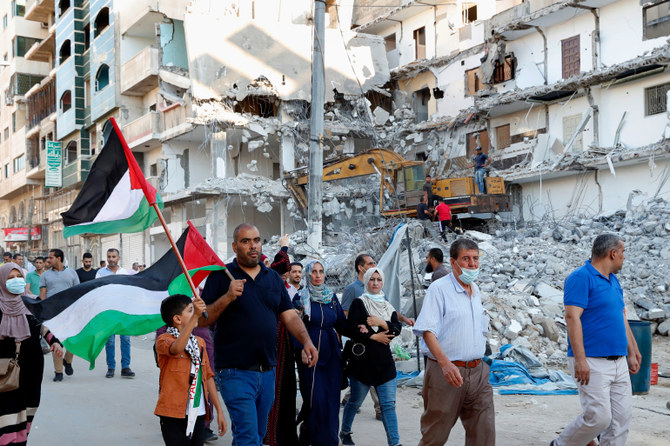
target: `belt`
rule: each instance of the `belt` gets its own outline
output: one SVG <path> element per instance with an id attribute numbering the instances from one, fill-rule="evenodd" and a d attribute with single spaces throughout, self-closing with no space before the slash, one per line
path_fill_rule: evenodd
<path id="1" fill-rule="evenodd" d="M 246 367 L 238 367 L 239 370 L 251 371 L 260 372 L 266 372 L 272 369 L 271 368 L 271 367 L 261 364 L 257 364 Z"/>
<path id="2" fill-rule="evenodd" d="M 459 367 L 470 368 L 474 368 L 478 366 L 481 362 L 481 359 L 474 359 L 476 360 L 464 361 L 451 361 L 455 366 Z M 437 362 L 436 360 L 428 356 L 426 356 L 426 358 L 432 361 Z"/>
<path id="3" fill-rule="evenodd" d="M 613 355 L 609 356 L 603 356 L 599 358 L 606 359 L 611 361 L 615 361 L 624 356 L 622 355 Z"/>

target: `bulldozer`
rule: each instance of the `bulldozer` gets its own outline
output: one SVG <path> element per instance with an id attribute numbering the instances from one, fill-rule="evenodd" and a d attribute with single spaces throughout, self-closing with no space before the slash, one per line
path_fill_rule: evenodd
<path id="1" fill-rule="evenodd" d="M 323 182 L 342 181 L 375 174 L 379 175 L 381 179 L 379 187 L 379 207 L 381 215 L 385 217 L 416 217 L 418 204 L 424 193 L 422 188 L 425 180 L 425 169 L 423 161 L 408 161 L 392 150 L 377 147 L 361 154 L 333 160 L 324 164 L 323 175 Z M 500 214 L 510 212 L 510 196 L 505 191 L 504 180 L 500 177 L 485 177 L 486 194 L 477 194 L 474 176 L 454 178 L 438 178 L 433 184 L 432 190 L 431 207 L 439 201 L 444 201 L 450 206 L 454 217 L 460 220 L 473 220 L 486 221 Z M 291 171 L 284 179 L 284 183 L 305 217 L 308 209 L 307 193 L 309 178 L 307 167 Z"/>

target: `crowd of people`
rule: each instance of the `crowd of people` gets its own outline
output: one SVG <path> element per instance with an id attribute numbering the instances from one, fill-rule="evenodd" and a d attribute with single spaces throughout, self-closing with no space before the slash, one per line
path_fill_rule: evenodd
<path id="1" fill-rule="evenodd" d="M 406 323 L 420 339 L 425 368 L 420 446 L 444 445 L 459 418 L 465 429 L 466 445 L 495 445 L 495 412 L 485 353 L 489 323 L 476 282 L 479 272 L 479 247 L 474 241 L 460 236 L 449 246 L 449 271 L 441 249 L 431 249 L 426 255 L 426 269 L 434 275 L 416 321 L 400 313 L 387 301 L 383 290 L 385 275 L 369 254 L 360 254 L 355 261 L 356 280 L 342 291 L 342 301 L 327 285 L 324 261 L 290 262 L 287 235 L 281 238 L 281 250 L 271 259 L 263 256 L 260 233 L 254 225 L 242 224 L 234 230 L 232 247 L 236 257 L 223 270 L 210 273 L 199 296 L 172 295 L 162 302 L 161 315 L 166 325 L 156 335 L 156 360 L 160 370 L 159 396 L 155 410 L 166 445 L 199 445 L 225 434 L 228 428 L 216 393 L 218 389 L 229 414 L 234 445 L 341 445 L 367 444 L 365 437 L 355 434 L 354 419 L 366 395 L 371 392 L 389 446 L 402 444 L 396 409 L 396 368 L 389 344 Z M 631 417 L 631 386 L 628 376 L 639 369 L 640 354 L 625 317 L 622 288 L 616 278 L 624 259 L 624 241 L 615 234 L 604 234 L 595 239 L 591 259 L 566 279 L 565 302 L 569 338 L 568 365 L 577 381 L 583 412 L 550 444 L 557 446 L 580 444 L 625 445 Z M 63 346 L 26 310 L 21 297 L 34 292 L 33 284 L 38 283 L 40 298 L 47 298 L 67 286 L 111 274 L 128 274 L 119 264 L 119 250 L 109 249 L 106 266 L 92 274 L 92 256 L 85 253 L 80 270 L 67 272 L 61 250 L 51 250 L 40 271 L 35 264 L 39 282 L 31 281 L 15 257 L 0 266 L 0 358 L 18 357 L 21 368 L 20 388 L 0 391 L 0 444 L 25 444 L 39 400 L 43 366 L 42 338 L 56 357 L 63 357 Z M 129 340 L 121 339 L 122 377 L 132 377 Z M 114 377 L 114 336 L 108 341 L 108 378 Z M 67 376 L 73 372 L 66 353 L 62 363 Z M 296 416 L 297 389 L 301 394 L 302 406 Z M 63 380 L 55 361 L 56 381 Z M 216 418 L 216 434 L 210 427 Z"/>

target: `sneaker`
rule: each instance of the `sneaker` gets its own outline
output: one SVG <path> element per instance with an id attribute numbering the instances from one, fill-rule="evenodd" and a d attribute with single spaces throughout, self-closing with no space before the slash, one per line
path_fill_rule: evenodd
<path id="1" fill-rule="evenodd" d="M 339 437 L 340 437 L 341 445 L 346 446 L 352 445 L 355 446 L 355 444 L 353 441 L 351 435 L 353 434 L 350 432 L 348 433 L 340 432 Z"/>
<path id="2" fill-rule="evenodd" d="M 61 372 L 55 372 L 55 375 L 53 379 L 54 382 L 59 382 L 63 380 L 63 373 Z"/>
<path id="3" fill-rule="evenodd" d="M 125 378 L 133 378 L 135 377 L 135 373 L 129 368 L 123 368 L 121 372 L 121 376 Z"/>
<path id="4" fill-rule="evenodd" d="M 72 364 L 64 361 L 63 363 L 64 367 L 65 374 L 69 376 L 73 375 L 73 369 Z"/>
<path id="5" fill-rule="evenodd" d="M 204 434 L 204 441 L 210 443 L 208 442 L 213 442 L 217 440 L 218 440 L 218 436 L 209 428 L 206 428 Z"/>
<path id="6" fill-rule="evenodd" d="M 113 369 L 108 369 L 108 370 L 105 376 L 107 378 L 113 378 L 115 373 L 115 370 Z"/>

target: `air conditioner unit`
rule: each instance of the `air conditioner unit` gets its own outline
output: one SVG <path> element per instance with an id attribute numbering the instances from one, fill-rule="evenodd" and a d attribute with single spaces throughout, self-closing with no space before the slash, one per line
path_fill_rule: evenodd
<path id="1" fill-rule="evenodd" d="M 49 28 L 49 24 L 46 22 L 41 22 L 41 24 L 40 24 L 42 29 L 47 29 Z"/>

